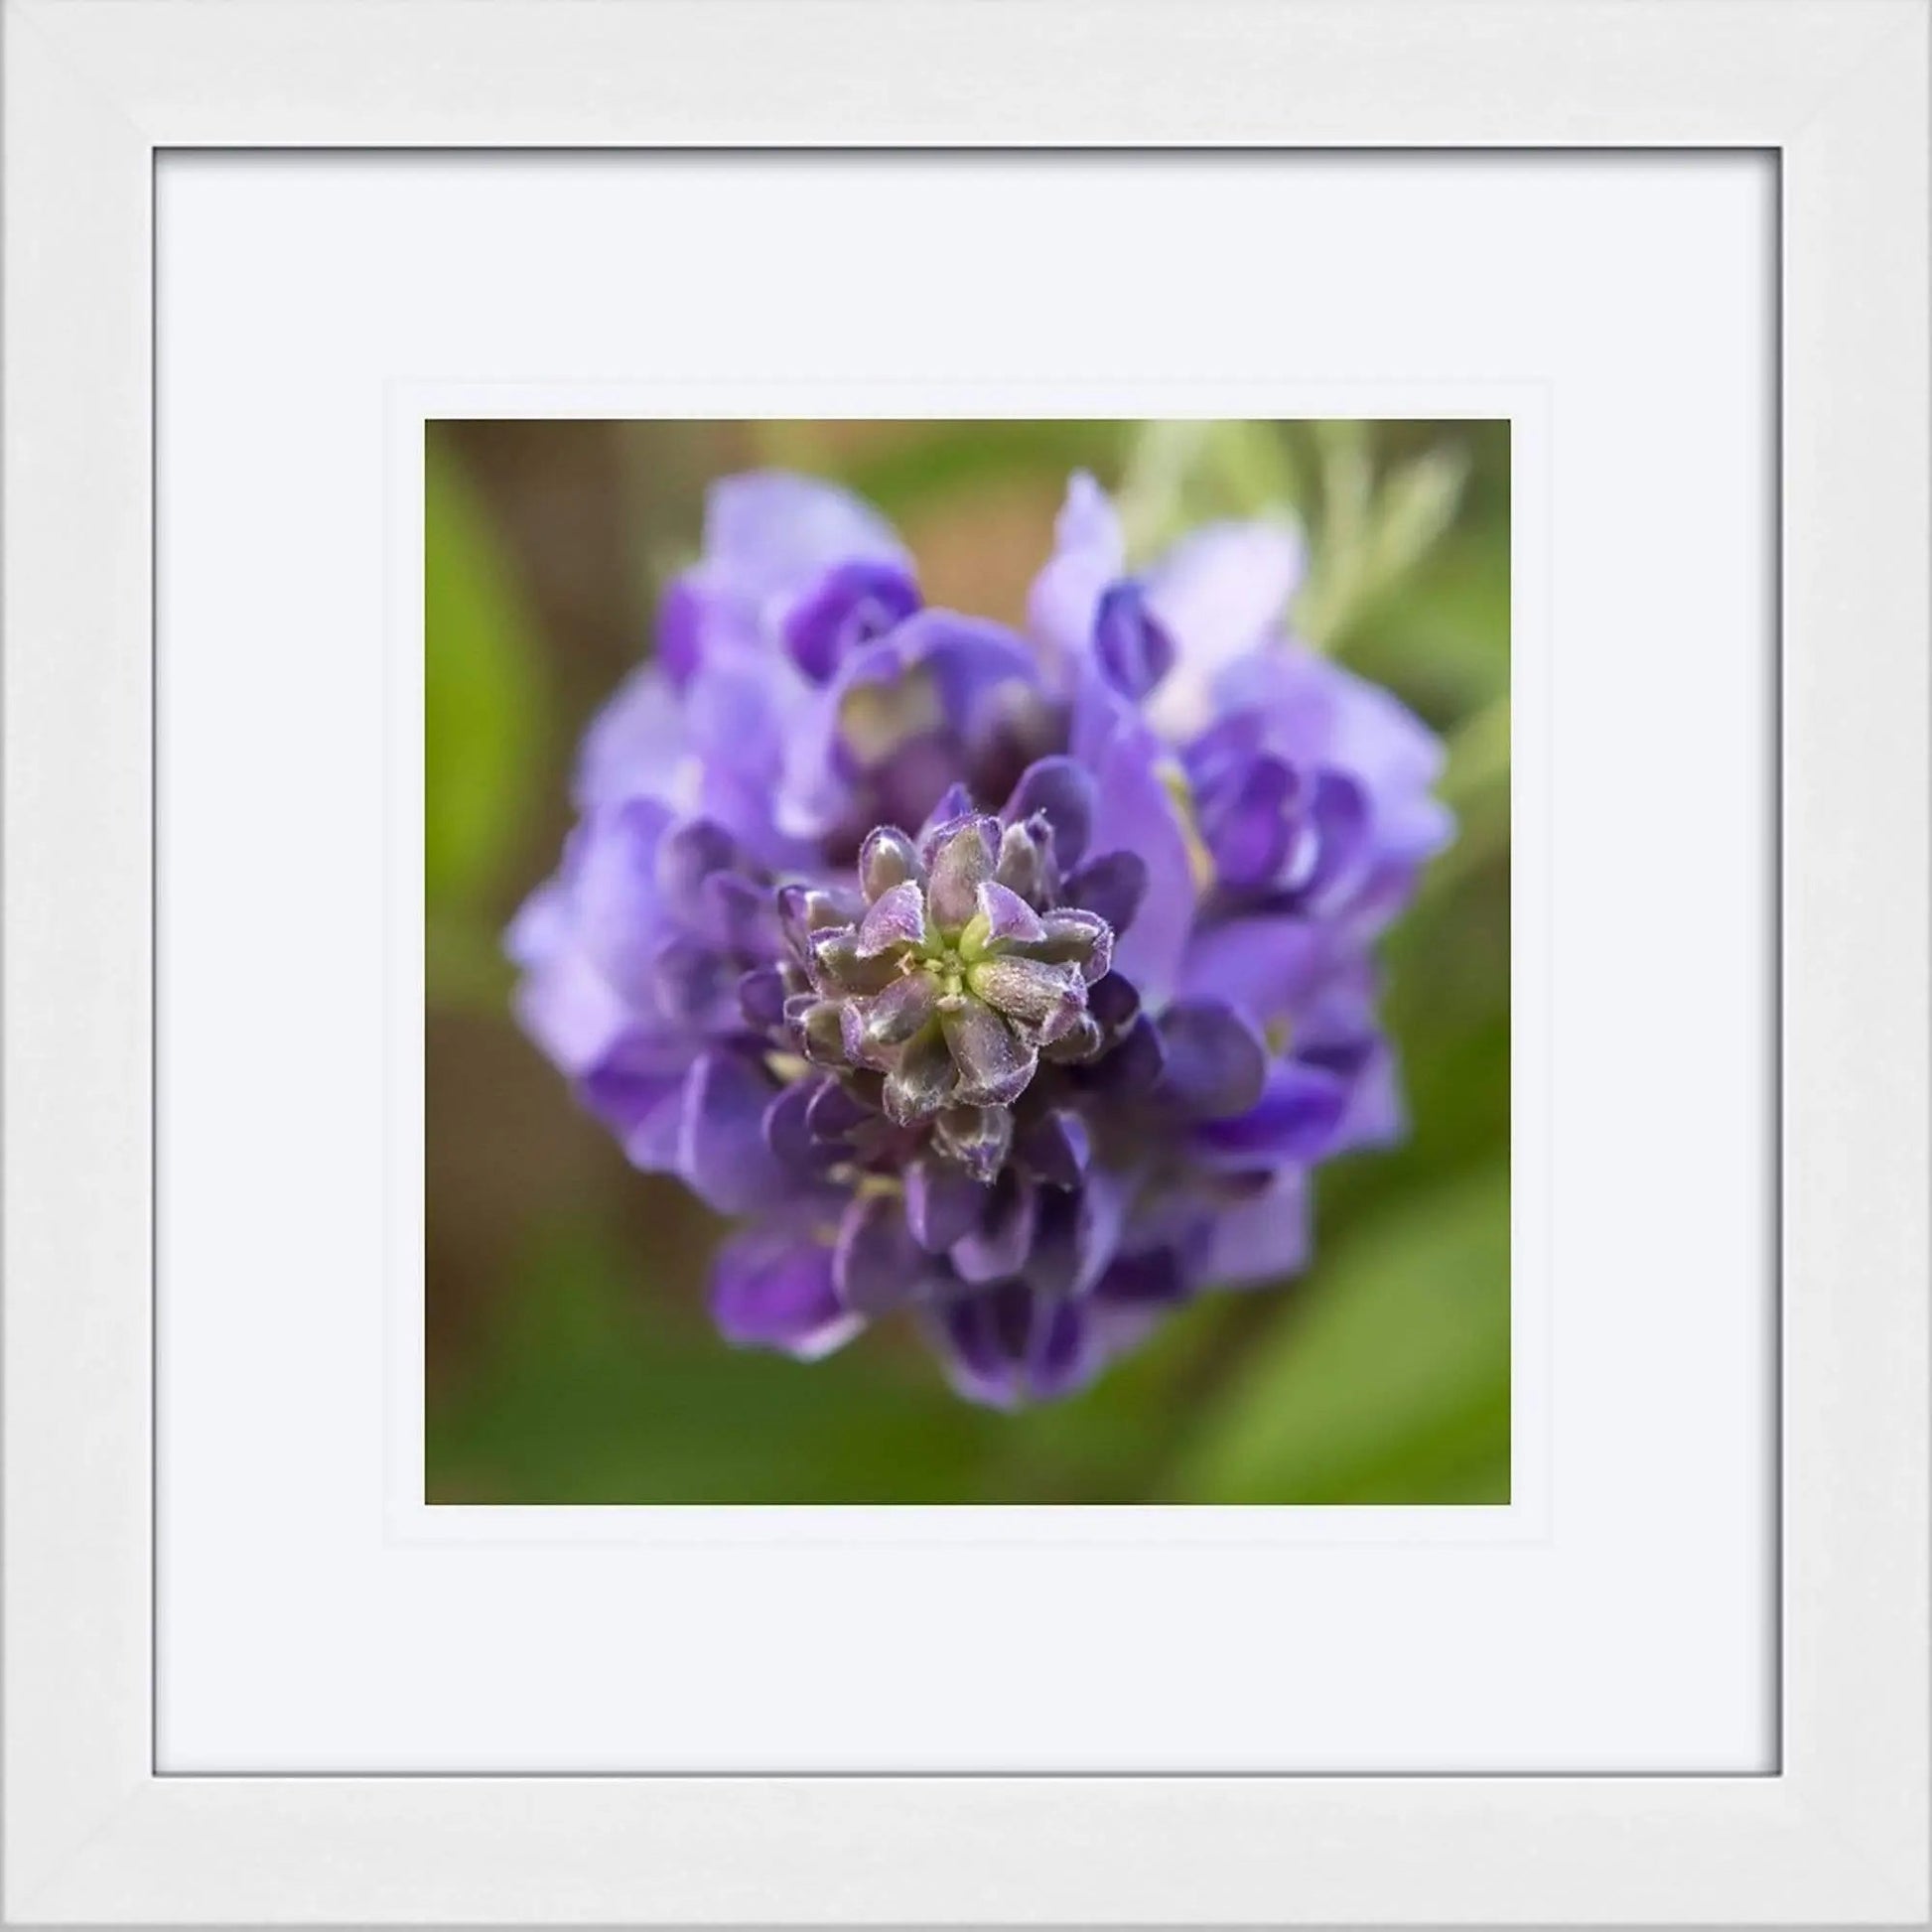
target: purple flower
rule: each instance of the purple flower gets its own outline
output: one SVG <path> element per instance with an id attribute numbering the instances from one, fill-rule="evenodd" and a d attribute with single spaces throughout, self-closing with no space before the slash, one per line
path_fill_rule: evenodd
<path id="1" fill-rule="evenodd" d="M 676 1173 L 715 1209 L 750 1217 L 716 1262 L 712 1311 L 729 1340 L 816 1358 L 884 1317 L 915 1322 L 964 1396 L 1001 1405 L 1068 1393 L 1201 1291 L 1275 1283 L 1307 1262 L 1310 1171 L 1336 1153 L 1398 1139 L 1404 1120 L 1394 1058 L 1377 1023 L 1374 943 L 1453 825 L 1433 794 L 1441 747 L 1396 699 L 1296 643 L 1283 624 L 1303 567 L 1297 537 L 1265 523 L 1203 528 L 1142 572 L 1130 571 L 1113 506 L 1088 477 L 1075 477 L 1022 632 L 922 604 L 910 557 L 875 512 L 830 485 L 758 474 L 713 488 L 702 558 L 665 593 L 655 661 L 634 674 L 588 731 L 576 783 L 581 815 L 555 876 L 531 896 L 507 934 L 521 1023 L 641 1170 Z"/>

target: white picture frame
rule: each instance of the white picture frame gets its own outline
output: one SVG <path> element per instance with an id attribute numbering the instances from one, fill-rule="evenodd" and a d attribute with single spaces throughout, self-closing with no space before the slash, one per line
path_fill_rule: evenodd
<path id="1" fill-rule="evenodd" d="M 1927 1923 L 1928 0 L 8 0 L 5 14 L 5 1921 L 8 1923 Z M 1775 1776 L 1561 1777 L 190 1777 L 155 1770 L 153 1681 L 152 206 L 160 153 L 182 147 L 1748 147 L 1776 151 L 1782 185 L 1781 1761 Z"/>

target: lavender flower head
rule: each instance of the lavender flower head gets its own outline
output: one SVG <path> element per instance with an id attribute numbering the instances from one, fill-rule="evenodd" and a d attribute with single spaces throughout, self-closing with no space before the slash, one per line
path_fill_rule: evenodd
<path id="1" fill-rule="evenodd" d="M 1309 1173 L 1334 1154 L 1397 1140 L 1404 1126 L 1392 1052 L 1376 1022 L 1374 944 L 1453 826 L 1430 791 L 1442 764 L 1438 741 L 1395 699 L 1295 642 L 1282 626 L 1304 563 L 1296 535 L 1270 523 L 1213 525 L 1131 573 L 1114 507 L 1089 478 L 1075 476 L 1022 631 L 923 604 L 910 556 L 871 508 L 820 482 L 756 473 L 714 486 L 701 560 L 668 588 L 656 650 L 589 728 L 576 779 L 577 823 L 555 876 L 532 894 L 508 932 L 521 1024 L 641 1170 L 675 1173 L 717 1211 L 747 1217 L 716 1260 L 711 1308 L 726 1338 L 813 1359 L 887 1317 L 915 1321 L 963 1396 L 1000 1405 L 1069 1393 L 1201 1291 L 1276 1283 L 1309 1259 Z"/>

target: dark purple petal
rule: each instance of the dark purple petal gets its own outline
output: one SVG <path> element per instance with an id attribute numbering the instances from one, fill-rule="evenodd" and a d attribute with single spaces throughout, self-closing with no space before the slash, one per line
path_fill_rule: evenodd
<path id="1" fill-rule="evenodd" d="M 1128 697 L 1138 700 L 1146 696 L 1165 678 L 1175 658 L 1174 641 L 1150 608 L 1142 588 L 1129 580 L 1112 585 L 1102 593 L 1095 618 L 1094 642 L 1095 656 L 1107 678 Z"/>
<path id="2" fill-rule="evenodd" d="M 1149 1093 L 1160 1083 L 1166 1067 L 1166 1050 L 1156 1024 L 1143 1011 L 1124 1030 L 1117 1043 L 1093 1064 L 1086 1076 L 1096 1092 L 1117 1100 Z"/>
<path id="3" fill-rule="evenodd" d="M 676 1166 L 687 1183 L 707 1204 L 723 1212 L 741 1212 L 756 1206 L 766 1206 L 782 1191 L 780 1172 L 763 1135 L 763 1115 L 772 1095 L 772 1084 L 757 1065 L 741 1053 L 715 1049 L 698 1057 L 685 1081 Z"/>
<path id="4" fill-rule="evenodd" d="M 1364 787 L 1346 774 L 1324 770 L 1317 774 L 1311 816 L 1313 835 L 1311 863 L 1306 875 L 1292 878 L 1289 883 L 1303 899 L 1316 899 L 1357 869 L 1366 857 L 1371 827 L 1370 805 Z"/>
<path id="5" fill-rule="evenodd" d="M 896 826 L 879 826 L 869 833 L 861 849 L 859 861 L 860 882 L 868 901 L 877 900 L 895 889 L 909 883 L 917 886 L 923 884 L 923 868 L 913 841 Z"/>
<path id="6" fill-rule="evenodd" d="M 780 936 L 773 897 L 769 887 L 742 873 L 719 872 L 704 880 L 699 890 L 696 929 L 724 950 L 740 958 L 765 956 L 776 950 Z"/>
<path id="7" fill-rule="evenodd" d="M 826 684 L 850 652 L 884 633 L 919 608 L 919 592 L 909 573 L 889 563 L 859 561 L 836 565 L 813 586 L 787 616 L 781 628 L 784 647 L 801 672 L 813 683 Z"/>
<path id="8" fill-rule="evenodd" d="M 1245 1114 L 1260 1102 L 1269 1072 L 1268 1050 L 1259 1033 L 1228 1005 L 1205 1001 L 1181 1001 L 1168 1008 L 1158 1023 L 1167 1059 L 1162 1090 L 1186 1116 L 1199 1119 L 1219 1119 Z"/>
<path id="9" fill-rule="evenodd" d="M 958 1098 L 963 1102 L 985 1106 L 1011 1104 L 1031 1082 L 1036 1066 L 1036 1050 L 1019 1036 L 1007 1023 L 977 999 L 959 998 L 941 1002 L 940 1021 L 945 1042 L 958 1075 Z"/>
<path id="10" fill-rule="evenodd" d="M 655 1173 L 676 1166 L 676 1141 L 691 1050 L 688 1040 L 634 1029 L 620 1035 L 583 1073 L 576 1086 L 584 1105 L 623 1141 L 635 1164 Z"/>
<path id="11" fill-rule="evenodd" d="M 1169 1245 L 1130 1255 L 1117 1256 L 1101 1276 L 1093 1291 L 1097 1299 L 1134 1306 L 1171 1306 L 1186 1299 L 1190 1283 L 1178 1250 Z"/>
<path id="12" fill-rule="evenodd" d="M 928 851 L 935 834 L 943 828 L 953 826 L 976 811 L 971 791 L 962 783 L 954 781 L 939 796 L 921 825 L 917 842 L 922 853 Z"/>
<path id="13" fill-rule="evenodd" d="M 987 1203 L 987 1185 L 954 1162 L 935 1156 L 920 1156 L 907 1165 L 904 1180 L 904 1207 L 908 1227 L 921 1248 L 932 1254 L 943 1253 L 975 1228 Z"/>
<path id="14" fill-rule="evenodd" d="M 1257 707 L 1231 713 L 1217 720 L 1188 745 L 1182 755 L 1183 767 L 1197 796 L 1208 796 L 1235 782 L 1265 747 L 1268 727 L 1267 714 Z"/>
<path id="15" fill-rule="evenodd" d="M 1287 862 L 1298 824 L 1294 808 L 1299 804 L 1302 786 L 1297 774 L 1283 761 L 1270 756 L 1254 759 L 1218 805 L 1205 832 L 1218 884 L 1237 891 L 1258 890 L 1275 882 Z"/>
<path id="16" fill-rule="evenodd" d="M 840 1306 L 833 1283 L 831 1249 L 809 1239 L 758 1230 L 727 1241 L 714 1262 L 709 1304 L 714 1321 L 727 1340 L 740 1345 L 770 1346 L 811 1360 L 828 1352 L 857 1331 L 858 1324 Z"/>
<path id="17" fill-rule="evenodd" d="M 1125 1176 L 1095 1168 L 1077 1190 L 1051 1192 L 1040 1199 L 1033 1243 L 1026 1267 L 1026 1278 L 1036 1293 L 1053 1298 L 1086 1294 L 1111 1262 L 1120 1242 L 1133 1188 Z"/>
<path id="18" fill-rule="evenodd" d="M 680 935 L 667 940 L 655 953 L 650 966 L 653 1003 L 667 1025 L 700 1034 L 735 1031 L 742 1017 L 737 995 L 738 972 L 734 964 L 706 943 Z"/>
<path id="19" fill-rule="evenodd" d="M 1008 1280 L 1019 1275 L 1030 1258 L 1036 1222 L 1038 1196 L 1032 1184 L 1009 1173 L 985 1194 L 977 1225 L 953 1244 L 949 1259 L 962 1280 L 978 1285 Z"/>
<path id="20" fill-rule="evenodd" d="M 1036 1120 L 1018 1138 L 1014 1157 L 1030 1175 L 1051 1186 L 1064 1189 L 1075 1187 L 1087 1173 L 1091 1159 L 1091 1140 L 1083 1120 L 1070 1109 L 1053 1109 Z"/>
<path id="21" fill-rule="evenodd" d="M 857 1130 L 876 1117 L 875 1111 L 838 1079 L 829 1079 L 821 1082 L 813 1089 L 805 1117 L 806 1132 L 815 1143 L 833 1146 L 844 1145 Z"/>
<path id="22" fill-rule="evenodd" d="M 1088 987 L 1086 998 L 1088 1010 L 1109 1035 L 1118 1033 L 1132 1023 L 1140 1011 L 1139 995 L 1131 982 L 1118 972 L 1110 972 Z"/>
<path id="23" fill-rule="evenodd" d="M 1271 1066 L 1263 1093 L 1254 1107 L 1235 1117 L 1201 1122 L 1194 1130 L 1195 1144 L 1203 1153 L 1226 1159 L 1304 1164 L 1322 1158 L 1329 1151 L 1348 1104 L 1348 1082 L 1328 1070 L 1290 1059 Z"/>
<path id="24" fill-rule="evenodd" d="M 773 965 L 754 969 L 741 976 L 738 982 L 739 1009 L 749 1025 L 759 1032 L 773 1032 L 783 1027 L 786 1000 L 790 997 L 790 987 L 784 971 Z"/>
<path id="25" fill-rule="evenodd" d="M 674 578 L 665 588 L 658 605 L 655 630 L 657 659 L 674 685 L 682 688 L 699 665 L 704 618 L 704 599 L 687 574 Z"/>
<path id="26" fill-rule="evenodd" d="M 1045 1401 L 1068 1394 L 1085 1383 L 1094 1368 L 1088 1350 L 1089 1312 L 1078 1303 L 1062 1302 L 1039 1310 L 1028 1367 L 1029 1394 Z"/>
<path id="27" fill-rule="evenodd" d="M 656 871 L 658 890 L 665 902 L 687 918 L 695 920 L 701 915 L 700 888 L 716 873 L 733 871 L 745 862 L 739 843 L 724 828 L 707 819 L 687 819 L 669 829 L 656 846 Z"/>
<path id="28" fill-rule="evenodd" d="M 1069 758 L 1057 756 L 1039 759 L 1027 768 L 1008 799 L 1003 816 L 1010 823 L 1042 816 L 1053 831 L 1056 859 L 1063 870 L 1076 866 L 1089 841 L 1095 809 L 1095 788 L 1091 774 Z"/>
<path id="29" fill-rule="evenodd" d="M 781 1090 L 771 1101 L 762 1116 L 761 1129 L 767 1147 L 786 1168 L 808 1173 L 817 1173 L 838 1157 L 810 1133 L 809 1115 L 812 1104 L 823 1090 L 835 1084 L 828 1080 L 799 1080 Z"/>
<path id="30" fill-rule="evenodd" d="M 833 1261 L 833 1280 L 841 1306 L 857 1313 L 874 1316 L 918 1297 L 928 1285 L 928 1266 L 908 1227 L 901 1201 L 887 1194 L 855 1196 L 841 1220 Z"/>
<path id="31" fill-rule="evenodd" d="M 1106 922 L 1117 938 L 1132 925 L 1148 889 L 1149 874 L 1146 862 L 1133 852 L 1115 850 L 1086 863 L 1066 880 L 1062 896 L 1068 905 L 1085 908 Z"/>

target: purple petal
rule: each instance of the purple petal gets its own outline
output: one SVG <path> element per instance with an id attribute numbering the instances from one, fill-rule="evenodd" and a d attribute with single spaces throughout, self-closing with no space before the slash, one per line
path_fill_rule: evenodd
<path id="1" fill-rule="evenodd" d="M 1225 1206 L 1213 1218 L 1211 1244 L 1203 1267 L 1203 1279 L 1215 1286 L 1233 1288 L 1273 1284 L 1305 1267 L 1309 1253 L 1308 1190 L 1305 1173 L 1296 1169 L 1284 1169 L 1266 1191 L 1245 1201 Z"/>
<path id="2" fill-rule="evenodd" d="M 1117 947 L 1115 966 L 1133 979 L 1145 999 L 1158 1005 L 1172 993 L 1196 910 L 1197 881 L 1175 798 L 1164 773 L 1170 768 L 1167 751 L 1139 721 L 1113 716 L 1092 729 L 1100 736 L 1094 750 L 1097 784 L 1095 840 L 1103 849 L 1134 851 L 1147 868 L 1148 888 L 1137 916 Z"/>
<path id="3" fill-rule="evenodd" d="M 1098 1281 L 1093 1292 L 1098 1299 L 1133 1306 L 1171 1306 L 1186 1299 L 1190 1285 L 1177 1250 L 1166 1245 L 1131 1255 L 1117 1256 Z"/>
<path id="4" fill-rule="evenodd" d="M 722 1212 L 739 1212 L 770 1202 L 782 1189 L 781 1172 L 763 1136 L 763 1116 L 772 1095 L 772 1086 L 763 1072 L 742 1054 L 717 1048 L 698 1056 L 685 1080 L 677 1147 L 677 1171 L 704 1202 Z"/>
<path id="5" fill-rule="evenodd" d="M 1109 587 L 1100 598 L 1094 621 L 1094 653 L 1102 671 L 1122 694 L 1137 701 L 1147 696 L 1166 676 L 1175 659 L 1174 641 L 1152 610 L 1140 585 L 1124 580 Z"/>
<path id="6" fill-rule="evenodd" d="M 1071 1393 L 1089 1380 L 1099 1363 L 1091 1347 L 1089 1312 L 1079 1304 L 1069 1301 L 1047 1306 L 1037 1314 L 1035 1333 L 1028 1356 L 1028 1391 L 1037 1399 L 1052 1400 Z"/>
<path id="7" fill-rule="evenodd" d="M 783 1167 L 804 1173 L 818 1173 L 839 1157 L 836 1151 L 827 1147 L 812 1134 L 809 1123 L 810 1107 L 824 1089 L 834 1085 L 830 1080 L 799 1080 L 781 1090 L 766 1108 L 760 1124 L 766 1145 Z"/>
<path id="8" fill-rule="evenodd" d="M 779 935 L 773 897 L 768 886 L 738 872 L 719 872 L 704 880 L 698 892 L 697 931 L 721 948 L 742 958 L 767 955 L 776 949 Z"/>
<path id="9" fill-rule="evenodd" d="M 1290 812 L 1303 789 L 1296 773 L 1284 760 L 1264 755 L 1249 765 L 1214 811 L 1205 835 L 1218 883 L 1235 890 L 1255 890 L 1274 883 L 1287 861 L 1295 828 Z"/>
<path id="10" fill-rule="evenodd" d="M 777 593 L 794 592 L 816 579 L 826 567 L 859 560 L 907 568 L 909 560 L 892 527 L 859 497 L 817 480 L 771 471 L 739 475 L 713 483 L 707 496 L 704 541 L 706 564 L 728 575 L 735 590 L 754 603 Z"/>
<path id="11" fill-rule="evenodd" d="M 1120 1032 L 1132 1023 L 1140 1011 L 1140 996 L 1130 981 L 1117 972 L 1110 972 L 1089 987 L 1086 995 L 1088 1010 L 1109 1035 Z"/>
<path id="12" fill-rule="evenodd" d="M 633 1030 L 620 1036 L 578 1079 L 578 1092 L 586 1107 L 619 1137 L 633 1164 L 648 1172 L 674 1171 L 691 1050 L 689 1041 Z"/>
<path id="13" fill-rule="evenodd" d="M 1182 1001 L 1171 1006 L 1158 1021 L 1167 1058 L 1162 1090 L 1184 1114 L 1197 1119 L 1220 1119 L 1246 1114 L 1260 1102 L 1269 1076 L 1268 1052 L 1260 1034 L 1228 1005 L 1204 1001 Z"/>
<path id="14" fill-rule="evenodd" d="M 924 1256 L 911 1235 L 901 1202 L 885 1194 L 855 1197 L 842 1216 L 833 1261 L 833 1280 L 841 1307 L 866 1316 L 882 1313 L 919 1296 L 928 1284 L 928 1269 Z"/>
<path id="15" fill-rule="evenodd" d="M 1019 1276 L 1031 1253 L 1036 1223 L 1037 1195 L 1033 1185 L 1009 1173 L 983 1195 L 980 1217 L 973 1230 L 956 1241 L 950 1251 L 951 1263 L 962 1280 L 978 1285 L 1007 1280 Z"/>
<path id="16" fill-rule="evenodd" d="M 714 1262 L 710 1299 L 713 1319 L 726 1339 L 736 1344 L 774 1347 L 808 1360 L 827 1354 L 856 1332 L 861 1324 L 841 1308 L 833 1286 L 831 1251 L 819 1242 L 757 1230 L 726 1242 Z"/>
<path id="17" fill-rule="evenodd" d="M 826 1146 L 840 1146 L 848 1142 L 856 1131 L 877 1117 L 874 1109 L 836 1078 L 819 1082 L 812 1092 L 805 1118 L 806 1131 L 814 1142 Z"/>
<path id="18" fill-rule="evenodd" d="M 688 748 L 687 725 L 674 681 L 681 673 L 649 662 L 630 674 L 587 728 L 572 785 L 575 802 L 586 813 L 634 799 L 666 797 Z"/>
<path id="19" fill-rule="evenodd" d="M 1149 867 L 1136 853 L 1120 850 L 1092 859 L 1067 878 L 1062 895 L 1067 904 L 1088 909 L 1105 921 L 1118 939 L 1131 926 L 1149 887 Z"/>
<path id="20" fill-rule="evenodd" d="M 1117 516 L 1107 496 L 1090 476 L 1080 472 L 1070 480 L 1066 499 L 1055 526 L 1055 553 L 1033 585 L 1029 601 L 1029 626 L 1068 669 L 1082 661 L 1088 649 L 1098 602 L 1105 587 L 1120 576 L 1126 552 Z"/>
<path id="21" fill-rule="evenodd" d="M 1166 1066 L 1166 1051 L 1157 1026 L 1144 1011 L 1126 1026 L 1118 1041 L 1085 1074 L 1095 1092 L 1113 1100 L 1132 1098 L 1152 1091 L 1160 1082 Z"/>
<path id="22" fill-rule="evenodd" d="M 740 1011 L 748 1024 L 756 1031 L 772 1032 L 782 1028 L 785 1004 L 791 993 L 784 971 L 774 965 L 755 969 L 742 975 L 737 984 Z"/>
<path id="23" fill-rule="evenodd" d="M 686 920 L 696 920 L 701 914 L 700 888 L 715 874 L 733 871 L 745 862 L 742 849 L 730 833 L 710 819 L 687 819 L 668 829 L 656 847 L 655 866 L 659 897 Z"/>
<path id="24" fill-rule="evenodd" d="M 930 1254 L 943 1253 L 975 1228 L 987 1203 L 987 1186 L 952 1161 L 922 1155 L 908 1164 L 905 1173 L 904 1211 L 909 1229 L 920 1247 Z"/>
<path id="25" fill-rule="evenodd" d="M 860 561 L 837 564 L 813 585 L 787 615 L 782 627 L 784 647 L 801 672 L 815 685 L 828 682 L 849 653 L 889 630 L 919 608 L 919 590 L 908 572 L 896 565 Z"/>
<path id="26" fill-rule="evenodd" d="M 1023 774 L 1009 798 L 1002 816 L 1009 824 L 1042 816 L 1053 830 L 1057 861 L 1064 870 L 1075 866 L 1086 848 L 1093 824 L 1096 799 L 1093 777 L 1070 759 L 1058 756 L 1035 760 Z"/>
<path id="27" fill-rule="evenodd" d="M 1295 1016 L 1328 972 L 1334 943 L 1330 935 L 1311 922 L 1284 917 L 1254 916 L 1202 926 L 1190 942 L 1180 978 L 1181 995 L 1221 1001 L 1235 1007 L 1255 1026 L 1265 1030 L 1275 1021 Z"/>
<path id="28" fill-rule="evenodd" d="M 936 832 L 974 814 L 975 808 L 971 793 L 963 783 L 953 782 L 940 795 L 921 825 L 916 843 L 922 852 L 928 849 Z"/>
<path id="29" fill-rule="evenodd" d="M 1219 671 L 1274 632 L 1303 577 L 1305 554 L 1300 538 L 1288 528 L 1260 522 L 1215 524 L 1196 531 L 1173 546 L 1146 578 L 1147 606 L 1176 646 L 1177 671 L 1165 682 L 1151 709 L 1173 737 L 1187 738 L 1208 722 L 1206 697 Z"/>
<path id="30" fill-rule="evenodd" d="M 1087 1173 L 1091 1160 L 1091 1140 L 1083 1120 L 1070 1109 L 1053 1109 L 1032 1124 L 1018 1140 L 1014 1156 L 1030 1174 L 1048 1185 L 1066 1190 L 1076 1186 Z"/>
<path id="31" fill-rule="evenodd" d="M 651 977 L 654 1008 L 670 1025 L 701 1033 L 736 1032 L 743 1017 L 738 997 L 739 974 L 734 964 L 706 943 L 678 935 L 663 943 L 652 958 Z"/>
<path id="32" fill-rule="evenodd" d="M 1236 1117 L 1202 1122 L 1194 1130 L 1195 1145 L 1203 1154 L 1237 1161 L 1308 1164 L 1331 1153 L 1334 1136 L 1344 1116 L 1349 1096 L 1347 1082 L 1333 1072 L 1295 1059 L 1275 1063 L 1269 1070 L 1265 1088 L 1255 1106 Z"/>

